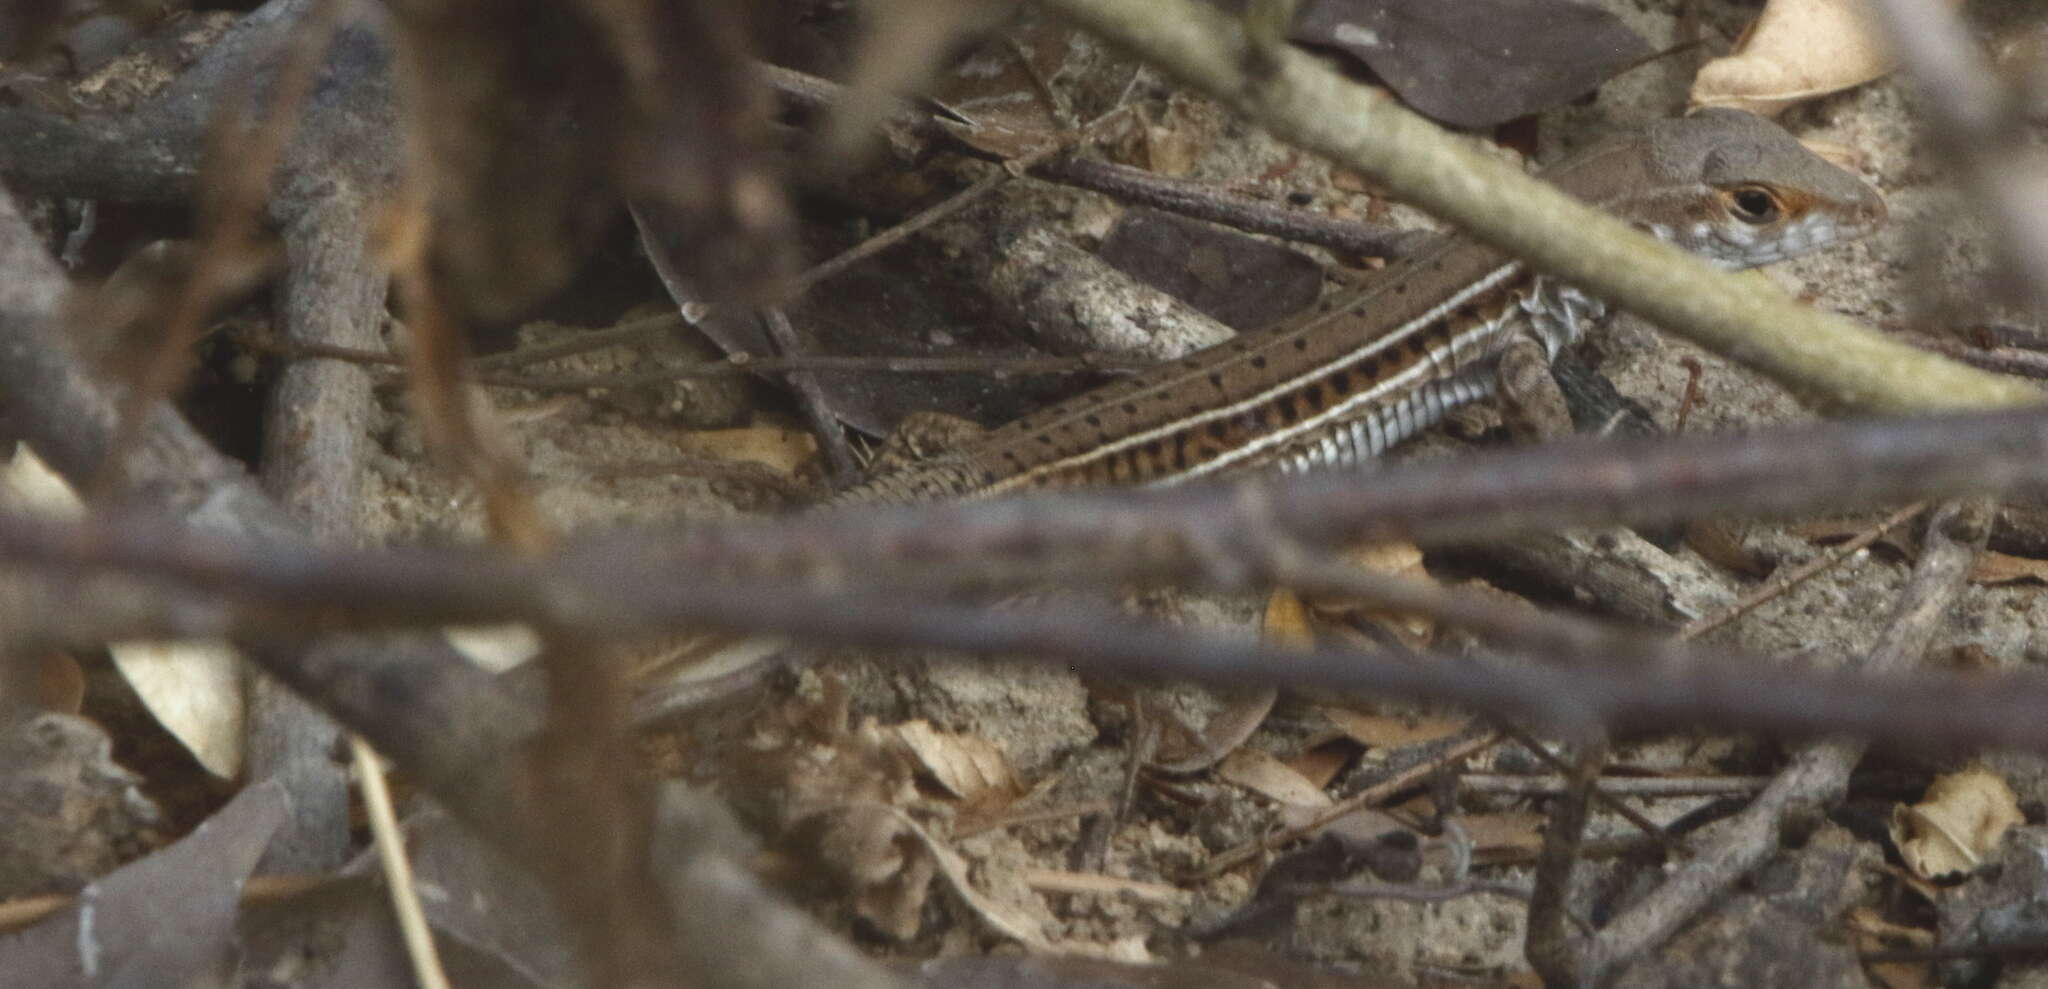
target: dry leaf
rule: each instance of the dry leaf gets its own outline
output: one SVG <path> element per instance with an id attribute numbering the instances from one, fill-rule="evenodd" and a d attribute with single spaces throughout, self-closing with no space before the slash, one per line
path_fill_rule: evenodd
<path id="1" fill-rule="evenodd" d="M 1434 716 L 1368 714 L 1338 707 L 1323 707 L 1323 713 L 1349 737 L 1370 748 L 1398 748 L 1447 737 L 1463 729 L 1467 722 L 1457 718 Z"/>
<path id="2" fill-rule="evenodd" d="M 1890 828 L 1892 838 L 1909 870 L 1926 880 L 1972 873 L 1996 847 L 2008 829 L 2024 821 L 2015 792 L 2002 778 L 1980 765 L 1935 779 L 1918 805 L 1895 805 Z"/>
<path id="3" fill-rule="evenodd" d="M 817 453 L 815 438 L 807 431 L 768 426 L 752 426 L 732 429 L 695 431 L 684 434 L 677 441 L 682 452 L 724 459 L 758 463 L 784 475 L 792 475 Z"/>
<path id="4" fill-rule="evenodd" d="M 966 802 L 1005 804 L 1016 799 L 1024 790 L 1003 752 L 988 740 L 976 736 L 935 730 L 928 721 L 919 719 L 894 726 L 893 731 L 898 741 L 922 770 L 948 792 Z"/>
<path id="5" fill-rule="evenodd" d="M 1316 738 L 1312 738 L 1301 751 L 1284 761 L 1287 765 L 1319 788 L 1329 785 L 1343 769 L 1357 757 L 1362 748 L 1340 733 L 1325 733 Z"/>
<path id="6" fill-rule="evenodd" d="M 1559 0 L 1309 0 L 1303 4 L 1290 33 L 1291 40 L 1340 49 L 1364 63 L 1416 111 L 1457 127 L 1484 128 L 1562 104 L 1584 94 L 1653 51 L 1647 43 L 1613 14 L 1594 5 Z"/>
<path id="7" fill-rule="evenodd" d="M 2048 584 L 2048 561 L 2011 555 L 1986 549 L 1979 551 L 1973 563 L 1969 578 L 1973 583 L 1994 585 L 2018 583 L 2029 580 Z"/>
<path id="8" fill-rule="evenodd" d="M 970 881 L 968 864 L 959 854 L 936 840 L 930 833 L 899 811 L 893 811 L 906 833 L 919 839 L 942 875 L 961 899 L 996 932 L 1021 943 L 1035 952 L 1054 953 L 1053 944 L 1044 933 L 1051 918 L 1040 904 L 1029 905 L 1001 900 L 976 888 Z"/>
<path id="9" fill-rule="evenodd" d="M 1169 707 L 1156 712 L 1165 718 L 1163 734 L 1148 764 L 1169 772 L 1186 773 L 1207 769 L 1243 745 L 1265 720 L 1278 696 L 1276 688 L 1250 688 L 1216 692 L 1215 697 L 1223 703 L 1198 727 L 1189 724 Z"/>
<path id="10" fill-rule="evenodd" d="M 1683 538 L 1686 545 L 1707 561 L 1723 569 L 1742 576 L 1760 579 L 1768 575 L 1772 568 L 1744 545 L 1740 528 L 1727 520 L 1709 519 L 1686 523 L 1683 528 Z"/>
<path id="11" fill-rule="evenodd" d="M 1877 27 L 1863 14 L 1863 0 L 1771 0 L 1729 55 L 1709 62 L 1697 74 L 1690 97 L 1694 106 L 1735 107 L 1771 117 L 1798 102 L 1849 88 L 1883 76 L 1894 66 Z"/>
<path id="12" fill-rule="evenodd" d="M 152 714 L 208 771 L 225 779 L 239 774 L 243 757 L 244 703 L 238 654 L 223 640 L 113 643 L 108 649 L 116 665 Z M 62 518 L 79 518 L 85 511 L 81 500 L 62 477 L 47 466 L 26 444 L 20 444 L 0 480 L 5 499 L 20 508 Z"/>
<path id="13" fill-rule="evenodd" d="M 1345 560 L 1361 570 L 1414 581 L 1434 582 L 1423 565 L 1423 554 L 1415 544 L 1404 542 L 1388 542 L 1351 547 L 1342 554 Z M 1425 617 L 1403 612 L 1369 608 L 1357 608 L 1345 602 L 1319 599 L 1312 603 L 1317 610 L 1357 615 L 1379 627 L 1409 648 L 1424 649 L 1431 644 L 1436 627 L 1433 621 Z"/>
<path id="14" fill-rule="evenodd" d="M 1314 648 L 1315 638 L 1309 625 L 1307 611 L 1299 596 L 1285 588 L 1276 588 L 1269 598 L 1262 622 L 1262 640 L 1269 646 L 1307 650 Z"/>
<path id="15" fill-rule="evenodd" d="M 1344 559 L 1361 569 L 1384 574 L 1417 578 L 1427 578 L 1427 572 L 1423 564 L 1423 554 L 1415 544 L 1407 542 L 1378 542 L 1351 547 L 1344 552 Z"/>
<path id="16" fill-rule="evenodd" d="M 1935 946 L 1935 933 L 1929 929 L 1902 925 L 1888 920 L 1870 907 L 1856 907 L 1845 916 L 1846 925 L 1856 938 L 1856 945 L 1860 952 L 1869 953 L 1899 948 L 1926 949 Z M 1885 989 L 1926 989 L 1939 984 L 1929 963 L 1925 962 L 1867 962 L 1867 972 L 1874 984 Z"/>
<path id="17" fill-rule="evenodd" d="M 1546 816 L 1533 812 L 1501 812 L 1458 816 L 1456 820 L 1470 842 L 1475 855 L 1498 855 L 1504 852 L 1532 854 L 1542 847 Z"/>
<path id="18" fill-rule="evenodd" d="M 521 665 L 538 655 L 542 649 L 538 634 L 529 626 L 519 623 L 487 626 L 450 626 L 442 629 L 443 637 L 457 653 L 479 667 L 493 673 L 502 673 Z"/>
<path id="19" fill-rule="evenodd" d="M 1026 868 L 1023 879 L 1034 889 L 1049 892 L 1100 895 L 1112 897 L 1129 897 L 1150 902 L 1170 904 L 1187 904 L 1194 898 L 1188 891 L 1169 885 L 1098 874 L 1039 868 Z"/>
<path id="20" fill-rule="evenodd" d="M 1329 795 L 1293 769 L 1262 750 L 1246 748 L 1234 752 L 1218 767 L 1218 776 L 1226 781 L 1253 791 L 1284 806 L 1325 809 L 1334 803 Z"/>

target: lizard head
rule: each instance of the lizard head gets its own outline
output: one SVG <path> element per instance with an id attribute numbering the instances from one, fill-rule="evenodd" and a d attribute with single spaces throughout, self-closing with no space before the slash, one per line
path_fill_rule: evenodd
<path id="1" fill-rule="evenodd" d="M 1682 190 L 1682 194 L 1663 197 L 1643 223 L 1657 235 L 1729 268 L 1745 268 L 1774 262 L 1866 235 L 1884 222 L 1887 210 L 1878 191 L 1856 176 L 1811 152 L 1781 127 L 1761 117 L 1733 109 L 1707 109 L 1689 117 L 1654 123 L 1647 134 L 1653 169 L 1661 173 L 1662 188 Z"/>

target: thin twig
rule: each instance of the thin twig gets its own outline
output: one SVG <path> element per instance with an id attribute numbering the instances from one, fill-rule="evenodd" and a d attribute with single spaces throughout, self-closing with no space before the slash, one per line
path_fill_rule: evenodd
<path id="1" fill-rule="evenodd" d="M 1754 793 L 1770 783 L 1768 777 L 1743 776 L 1669 777 L 1641 777 L 1605 775 L 1598 781 L 1601 791 L 1614 795 L 1649 799 L 1675 797 L 1712 796 Z M 1493 773 L 1469 773 L 1458 776 L 1459 788 L 1480 793 L 1498 793 L 1534 796 L 1551 796 L 1563 793 L 1569 784 L 1565 777 L 1508 775 Z"/>
<path id="2" fill-rule="evenodd" d="M 1219 189 L 1208 183 L 1164 176 L 1140 169 L 1092 159 L 1074 157 L 1050 161 L 1031 170 L 1032 177 L 1106 195 L 1124 203 L 1144 206 L 1245 231 L 1330 248 L 1353 256 L 1387 258 L 1407 254 L 1419 239 L 1434 236 L 1428 232 L 1341 219 L 1301 209 L 1270 205 Z"/>
<path id="3" fill-rule="evenodd" d="M 1612 793 L 1596 778 L 1588 787 L 1588 792 L 1593 800 L 1620 816 L 1675 857 L 1682 859 L 1692 854 L 1683 842 Z M 1501 730 L 1542 761 L 1565 773 L 1569 781 L 1579 769 L 1550 751 L 1530 734 L 1511 725 L 1501 725 Z"/>
<path id="4" fill-rule="evenodd" d="M 2038 380 L 2048 379 L 2048 354 L 2039 350 L 2010 346 L 1976 346 L 1966 342 L 1925 334 L 1900 332 L 1892 335 L 1912 345 L 1985 370 Z"/>
<path id="5" fill-rule="evenodd" d="M 325 874 L 256 874 L 248 877 L 241 887 L 239 901 L 242 907 L 261 906 L 283 902 L 326 889 L 354 884 L 360 880 Z M 22 930 L 78 903 L 80 898 L 74 894 L 47 894 L 0 901 L 0 935 Z"/>
<path id="6" fill-rule="evenodd" d="M 1068 151 L 1098 134 L 1111 123 L 1122 118 L 1129 112 L 1127 107 L 1118 107 L 1100 115 L 1060 141 L 1004 162 L 1002 167 L 955 194 L 799 275 L 791 290 L 794 296 L 946 219 L 977 203 L 1023 172 Z"/>
<path id="7" fill-rule="evenodd" d="M 1774 575 L 1767 583 L 1754 589 L 1715 614 L 1707 615 L 1688 623 L 1676 635 L 1682 641 L 1694 639 L 1741 617 L 1758 607 L 1854 555 L 1925 510 L 1926 502 L 1916 502 L 1891 514 L 1872 527 L 1796 566 Z"/>
<path id="8" fill-rule="evenodd" d="M 1354 882 L 1341 883 L 1320 887 L 1303 886 L 1286 888 L 1282 891 L 1300 894 L 1328 893 L 1350 899 L 1367 900 L 1387 899 L 1419 903 L 1436 903 L 1476 895 L 1494 895 L 1527 902 L 1532 895 L 1529 889 L 1509 883 L 1467 880 L 1440 886 Z"/>
<path id="9" fill-rule="evenodd" d="M 1446 766 L 1459 762 L 1501 742 L 1501 736 L 1494 732 L 1486 732 L 1447 748 L 1432 759 L 1427 759 L 1333 805 L 1301 825 L 1280 828 L 1252 841 L 1218 854 L 1205 863 L 1197 874 L 1204 878 L 1214 876 L 1297 839 L 1313 835 L 1333 822 L 1384 800 L 1393 794 L 1404 790 Z"/>
<path id="10" fill-rule="evenodd" d="M 672 334 L 689 328 L 689 323 L 678 313 L 664 313 L 601 329 L 587 330 L 565 340 L 474 358 L 471 366 L 478 371 L 506 369 L 575 355 L 613 346 L 634 344 L 650 338 Z"/>
<path id="11" fill-rule="evenodd" d="M 196 262 L 170 304 L 154 349 L 147 355 L 119 407 L 118 424 L 99 475 L 89 486 L 95 497 L 108 491 L 128 449 L 142 436 L 147 411 L 175 388 L 190 358 L 188 351 L 201 334 L 203 317 L 234 287 L 253 278 L 261 266 L 251 263 L 273 175 L 296 128 L 319 67 L 344 11 L 344 0 L 315 0 L 296 26 L 276 77 L 270 81 L 260 120 L 253 128 L 241 128 L 241 108 L 223 102 L 211 136 L 212 158 L 219 168 L 209 189 L 212 201 L 203 203 L 201 242 L 195 253 Z"/>
<path id="12" fill-rule="evenodd" d="M 1536 866 L 1534 887 L 1528 913 L 1524 955 L 1549 986 L 1580 985 L 1589 969 L 1581 941 L 1567 929 L 1572 920 L 1570 907 L 1573 878 L 1583 854 L 1592 795 L 1610 750 L 1605 737 L 1592 737 L 1577 742 L 1567 792 L 1553 804 Z"/>
<path id="13" fill-rule="evenodd" d="M 796 371 L 785 375 L 785 380 L 796 394 L 803 412 L 824 455 L 834 487 L 850 483 L 859 472 L 859 463 L 848 444 L 844 430 L 831 411 L 831 403 L 814 373 L 809 371 Z M 768 307 L 760 311 L 758 315 L 767 337 L 781 357 L 803 357 L 802 341 L 783 310 L 778 307 Z"/>
<path id="14" fill-rule="evenodd" d="M 798 371 L 930 374 L 1046 375 L 1127 372 L 1149 366 L 1155 362 L 1104 355 L 1086 355 L 1071 357 L 1010 357 L 986 355 L 940 356 L 848 356 L 816 355 L 788 358 L 737 355 L 721 360 L 683 363 L 649 370 L 602 375 L 526 375 L 481 372 L 473 380 L 479 385 L 546 392 L 643 387 L 684 379 L 713 378 Z M 326 359 L 377 367 L 400 368 L 405 359 L 386 351 L 284 341 L 268 336 L 252 336 L 241 340 L 248 347 L 290 359 Z M 624 342 L 622 334 L 588 348 L 572 347 L 499 366 L 553 359 Z M 626 324 L 618 329 L 635 328 L 634 336 L 642 336 L 652 320 Z M 592 337 L 607 336 L 609 329 L 590 332 Z"/>
<path id="15" fill-rule="evenodd" d="M 451 989 L 433 941 L 432 933 L 422 908 L 404 841 L 378 756 L 367 742 L 352 733 L 349 742 L 377 853 L 385 876 L 392 905 L 415 977 L 424 989 Z"/>
<path id="16" fill-rule="evenodd" d="M 1303 210 L 1276 207 L 1221 191 L 1207 184 L 1092 159 L 1055 156 L 1030 169 L 1030 177 L 1107 195 L 1126 203 L 1145 206 L 1243 230 L 1367 257 L 1400 256 L 1421 232 L 1336 218 Z M 845 97 L 840 84 L 780 67 L 764 66 L 763 71 L 784 99 L 814 113 L 825 110 Z M 897 144 L 914 148 L 940 144 L 962 153 L 1000 161 L 996 156 L 953 140 L 930 114 L 905 106 L 886 124 Z"/>
<path id="17" fill-rule="evenodd" d="M 686 564 L 649 569 L 630 558 L 664 548 L 613 543 L 592 557 L 577 551 L 533 560 L 461 550 L 349 551 L 189 537 L 145 522 L 52 523 L 0 516 L 0 556 L 23 565 L 56 565 L 67 574 L 108 570 L 172 581 L 212 595 L 215 611 L 197 628 L 184 622 L 150 632 L 151 637 L 230 633 L 291 642 L 344 619 L 354 629 L 524 622 L 615 639 L 669 634 L 706 624 L 739 630 L 772 631 L 848 646 L 942 648 L 1017 660 L 1057 655 L 1101 675 L 1184 679 L 1231 687 L 1269 685 L 1446 701 L 1495 717 L 1531 721 L 1569 736 L 1607 725 L 1620 732 L 1691 724 L 1797 735 L 1832 734 L 1916 737 L 1930 744 L 2048 749 L 2048 724 L 2033 715 L 2048 702 L 2048 687 L 2025 678 L 1926 672 L 1877 678 L 1805 671 L 1730 655 L 1726 661 L 1673 670 L 1631 668 L 1618 662 L 1594 675 L 1535 663 L 1480 665 L 1325 647 L 1306 652 L 1178 634 L 1102 610 L 1073 606 L 1056 613 L 975 607 L 953 600 L 851 589 L 810 590 L 786 577 L 750 579 L 714 577 Z"/>
<path id="18" fill-rule="evenodd" d="M 1762 291 L 1522 173 L 1519 169 L 1463 146 L 1388 96 L 1349 80 L 1309 54 L 1282 49 L 1272 53 L 1273 69 L 1255 78 L 1247 69 L 1243 34 L 1227 16 L 1192 0 L 1051 0 L 1050 7 L 1180 77 L 1183 81 L 1239 110 L 1283 139 L 1364 171 L 1396 195 L 1531 263 L 1772 377 L 1847 407 L 1873 411 L 2035 404 L 2045 397 L 2034 387 L 1943 360 L 1771 291 Z"/>
<path id="19" fill-rule="evenodd" d="M 2006 941 L 1973 944 L 1969 943 L 1875 950 L 1859 953 L 1859 960 L 1865 964 L 1898 963 L 1922 963 L 1955 960 L 1996 958 L 2023 958 L 2033 956 L 2048 956 L 2048 937 L 2024 937 Z"/>
<path id="20" fill-rule="evenodd" d="M 1602 931 L 1588 949 L 1583 971 L 1597 977 L 1655 947 L 1778 847 L 1778 828 L 1788 813 L 1798 808 L 1824 806 L 1840 798 L 1866 744 L 1836 739 L 1807 745 L 1748 809 L 1723 826 L 1717 841 L 1668 873 L 1664 883 Z M 1918 665 L 1956 594 L 1966 585 L 1971 565 L 1989 530 L 1990 506 L 1982 501 L 1941 505 L 1928 527 L 1921 555 L 1873 652 L 1852 666 L 1867 676 L 1896 677 Z"/>

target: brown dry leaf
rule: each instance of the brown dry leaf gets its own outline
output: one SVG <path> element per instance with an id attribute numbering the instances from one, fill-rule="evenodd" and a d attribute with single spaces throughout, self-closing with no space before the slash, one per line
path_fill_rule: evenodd
<path id="1" fill-rule="evenodd" d="M 1344 552 L 1345 559 L 1362 569 L 1385 574 L 1423 579 L 1428 576 L 1423 564 L 1423 554 L 1415 544 L 1407 542 L 1380 542 L 1351 547 Z"/>
<path id="2" fill-rule="evenodd" d="M 1347 736 L 1370 748 L 1398 748 L 1447 737 L 1461 730 L 1467 722 L 1457 718 L 1437 716 L 1369 714 L 1348 709 L 1325 706 L 1322 712 Z"/>
<path id="3" fill-rule="evenodd" d="M 1683 527 L 1683 538 L 1686 545 L 1707 561 L 1723 569 L 1742 576 L 1759 579 L 1768 576 L 1771 567 L 1743 544 L 1741 528 L 1727 520 L 1709 519 L 1690 522 Z"/>
<path id="4" fill-rule="evenodd" d="M 1416 111 L 1459 128 L 1485 128 L 1565 103 L 1653 53 L 1653 49 L 1617 16 L 1594 5 L 1561 0 L 1460 0 L 1308 0 L 1302 3 L 1289 35 L 1292 40 L 1341 50 L 1365 64 Z"/>
<path id="5" fill-rule="evenodd" d="M 1222 704 L 1199 728 L 1187 723 L 1169 711 L 1160 711 L 1166 718 L 1165 730 L 1148 764 L 1173 773 L 1196 772 L 1210 767 L 1243 745 L 1265 720 L 1278 696 L 1276 688 L 1250 688 L 1216 693 Z"/>
<path id="6" fill-rule="evenodd" d="M 1306 650 L 1314 647 L 1315 637 L 1309 625 L 1307 610 L 1299 596 L 1285 587 L 1274 590 L 1268 600 L 1262 623 L 1262 638 L 1266 645 Z"/>
<path id="7" fill-rule="evenodd" d="M 1407 542 L 1390 542 L 1351 547 L 1342 554 L 1345 560 L 1361 570 L 1404 579 L 1435 583 L 1423 564 L 1423 555 L 1419 547 Z M 1356 615 L 1376 625 L 1410 648 L 1423 649 L 1431 645 L 1436 629 L 1435 623 L 1426 617 L 1385 609 L 1357 608 L 1345 602 L 1318 599 L 1312 603 L 1317 610 Z"/>
<path id="8" fill-rule="evenodd" d="M 1709 62 L 1698 73 L 1689 98 L 1694 106 L 1733 107 L 1772 117 L 1795 103 L 1856 86 L 1883 76 L 1894 66 L 1877 27 L 1864 15 L 1862 0 L 1771 0 L 1729 55 Z"/>
<path id="9" fill-rule="evenodd" d="M 967 906 L 995 932 L 1018 942 L 1034 954 L 1083 956 L 1138 963 L 1154 961 L 1140 937 L 1105 942 L 1054 939 L 1044 933 L 1060 925 L 1044 902 L 1030 891 L 1025 875 L 1010 874 L 1011 884 L 998 883 L 1012 891 L 1004 896 L 976 886 L 971 880 L 968 861 L 901 811 L 890 809 L 904 835 L 917 839 L 940 875 Z"/>
<path id="10" fill-rule="evenodd" d="M 683 452 L 723 459 L 759 463 L 783 475 L 792 475 L 817 453 L 815 438 L 807 431 L 770 426 L 750 426 L 731 429 L 692 431 L 681 436 L 677 444 Z"/>
<path id="11" fill-rule="evenodd" d="M 2030 580 L 2041 583 L 2048 583 L 2048 560 L 2044 560 L 2015 556 L 1987 549 L 1979 551 L 1973 563 L 1969 578 L 1973 583 L 1994 585 L 2017 583 Z"/>
<path id="12" fill-rule="evenodd" d="M 1031 906 L 999 899 L 984 893 L 971 883 L 967 861 L 950 848 L 940 843 L 927 831 L 901 812 L 894 812 L 906 832 L 919 840 L 942 875 L 964 902 L 996 932 L 1019 942 L 1035 952 L 1056 953 L 1051 942 L 1044 933 L 1051 918 L 1045 914 L 1042 904 Z"/>
<path id="13" fill-rule="evenodd" d="M 1976 766 L 1937 778 L 1929 787 L 1921 803 L 1911 806 L 1899 805 L 1894 808 L 1890 830 L 1893 841 L 1909 869 L 1916 875 L 1928 879 L 1971 873 L 1994 850 L 2009 828 L 2024 821 L 2015 792 L 2003 779 L 1983 766 Z"/>
<path id="14" fill-rule="evenodd" d="M 1867 906 L 1852 909 L 1845 919 L 1856 940 L 1856 945 L 1860 952 L 1868 953 L 1903 947 L 1923 949 L 1933 947 L 1935 940 L 1933 932 L 1923 928 L 1907 927 L 1887 920 Z M 1938 984 L 1932 964 L 1927 962 L 1872 962 L 1865 966 L 1873 984 L 1886 989 L 1929 989 Z"/>
<path id="15" fill-rule="evenodd" d="M 1226 781 L 1257 793 L 1284 806 L 1314 808 L 1332 807 L 1333 802 L 1329 795 L 1293 769 L 1269 754 L 1257 749 L 1241 748 L 1226 758 L 1218 768 L 1218 776 Z"/>
<path id="16" fill-rule="evenodd" d="M 1502 852 L 1532 854 L 1542 846 L 1545 815 L 1533 812 L 1503 812 L 1463 815 L 1455 819 L 1470 841 L 1475 855 L 1498 854 Z"/>
<path id="17" fill-rule="evenodd" d="M 1322 734 L 1312 739 L 1295 755 L 1284 760 L 1287 765 L 1319 788 L 1325 787 L 1360 754 L 1361 747 L 1347 736 L 1335 732 Z"/>
<path id="18" fill-rule="evenodd" d="M 1899 948 L 1927 949 L 1935 946 L 1934 932 L 1925 928 L 1905 926 L 1888 920 L 1870 907 L 1856 907 L 1845 916 L 1846 925 L 1855 936 L 1859 952 L 1867 953 Z M 1928 989 L 1937 984 L 1932 965 L 1926 962 L 1873 962 L 1865 966 L 1874 984 L 1886 989 Z"/>
<path id="19" fill-rule="evenodd" d="M 1187 904 L 1194 898 L 1189 892 L 1173 886 L 1094 873 L 1084 873 L 1043 868 L 1026 868 L 1023 879 L 1034 889 L 1047 892 L 1100 895 L 1112 897 L 1127 897 L 1150 902 L 1172 904 Z"/>
<path id="20" fill-rule="evenodd" d="M 938 731 L 927 721 L 920 719 L 895 725 L 891 731 L 918 767 L 948 792 L 966 802 L 979 805 L 1007 805 L 1023 793 L 1024 788 L 1000 748 L 985 739 L 971 735 Z"/>

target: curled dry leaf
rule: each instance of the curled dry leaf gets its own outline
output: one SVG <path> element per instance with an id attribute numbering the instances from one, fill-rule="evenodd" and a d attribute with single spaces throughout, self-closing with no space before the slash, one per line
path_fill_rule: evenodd
<path id="1" fill-rule="evenodd" d="M 1267 645 L 1308 650 L 1315 645 L 1315 637 L 1309 625 L 1307 611 L 1299 596 L 1285 587 L 1275 589 L 1269 598 L 1262 622 L 1262 638 Z"/>
<path id="2" fill-rule="evenodd" d="M 997 933 L 1017 941 L 1036 953 L 1056 953 L 1045 931 L 1051 919 L 1041 903 L 1028 904 L 1010 901 L 990 895 L 976 888 L 970 879 L 968 861 L 899 811 L 892 812 L 905 833 L 918 839 L 937 869 L 961 900 Z"/>
<path id="3" fill-rule="evenodd" d="M 539 636 L 531 627 L 523 624 L 505 624 L 486 626 L 452 626 L 442 629 L 443 637 L 457 653 L 479 667 L 494 673 L 502 673 L 520 666 L 540 654 L 542 646 Z"/>
<path id="4" fill-rule="evenodd" d="M 244 704 L 237 653 L 223 640 L 173 642 L 123 642 L 108 647 L 114 663 L 152 714 L 208 771 L 225 779 L 239 775 L 243 758 Z M 76 519 L 84 513 L 83 504 L 69 484 L 24 444 L 19 446 L 0 479 L 0 499 L 23 510 Z"/>
<path id="5" fill-rule="evenodd" d="M 793 474 L 818 453 L 815 438 L 807 431 L 768 426 L 754 426 L 732 429 L 697 431 L 685 434 L 678 441 L 678 448 L 684 452 L 723 459 L 758 463 L 784 475 Z"/>
<path id="6" fill-rule="evenodd" d="M 1007 804 L 1023 793 L 1024 789 L 1003 752 L 987 739 L 965 734 L 939 731 L 927 721 L 920 719 L 895 725 L 893 734 L 920 769 L 949 793 L 966 802 L 987 808 L 991 804 Z"/>
<path id="7" fill-rule="evenodd" d="M 1257 793 L 1284 806 L 1322 809 L 1331 806 L 1333 802 L 1329 795 L 1295 770 L 1264 751 L 1242 747 L 1229 755 L 1219 766 L 1218 774 L 1223 780 Z"/>
<path id="8" fill-rule="evenodd" d="M 1919 804 L 1894 806 L 1890 829 L 1892 839 L 1909 869 L 1918 877 L 1929 879 L 1969 874 L 1991 853 L 2011 827 L 2024 821 L 2015 792 L 2001 777 L 1979 765 L 1935 779 Z"/>
<path id="9" fill-rule="evenodd" d="M 1346 561 L 1363 571 L 1409 580 L 1435 583 L 1425 568 L 1421 550 L 1411 542 L 1387 542 L 1362 545 L 1348 549 L 1343 555 Z M 1404 645 L 1417 650 L 1431 646 L 1436 630 L 1436 624 L 1428 618 L 1404 612 L 1368 607 L 1357 607 L 1341 601 L 1317 600 L 1312 603 L 1320 612 L 1354 615 L 1373 624 Z"/>
<path id="10" fill-rule="evenodd" d="M 1344 734 L 1369 748 L 1380 749 L 1404 747 L 1447 737 L 1463 729 L 1467 722 L 1458 718 L 1431 716 L 1370 714 L 1337 707 L 1324 707 L 1323 712 Z"/>
<path id="11" fill-rule="evenodd" d="M 1862 0 L 1771 0 L 1729 55 L 1711 61 L 1698 72 L 1689 98 L 1694 106 L 1725 106 L 1771 116 L 1798 102 L 1853 87 L 1886 75 L 1894 65 L 1877 27 L 1865 16 Z"/>

